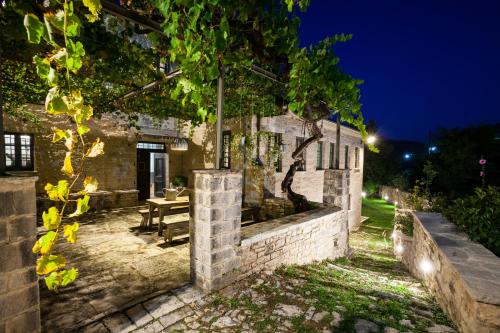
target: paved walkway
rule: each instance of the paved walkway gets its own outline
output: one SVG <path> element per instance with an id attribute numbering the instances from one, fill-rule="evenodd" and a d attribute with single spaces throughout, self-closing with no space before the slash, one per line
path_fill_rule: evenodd
<path id="1" fill-rule="evenodd" d="M 85 328 L 82 332 L 271 332 L 352 332 L 359 333 L 382 332 L 386 333 L 409 332 L 455 332 L 452 325 L 437 304 L 418 281 L 411 277 L 401 264 L 395 260 L 391 253 L 390 239 L 384 239 L 384 228 L 376 224 L 372 226 L 369 221 L 360 231 L 351 234 L 351 243 L 355 251 L 352 258 L 329 261 L 309 265 L 283 267 L 274 272 L 262 272 L 221 291 L 204 297 L 196 288 L 188 286 L 132 307 Z"/>
<path id="2" fill-rule="evenodd" d="M 163 240 L 155 231 L 145 232 L 138 229 L 141 217 L 135 208 L 96 213 L 88 216 L 81 223 L 76 244 L 61 243 L 56 250 L 64 254 L 71 264 L 79 269 L 79 276 L 76 281 L 56 294 L 47 290 L 42 280 L 40 284 L 43 332 L 72 332 L 75 328 L 137 303 L 143 298 L 177 288 L 189 282 L 189 245 L 187 241 L 177 241 L 173 247 L 166 247 Z"/>

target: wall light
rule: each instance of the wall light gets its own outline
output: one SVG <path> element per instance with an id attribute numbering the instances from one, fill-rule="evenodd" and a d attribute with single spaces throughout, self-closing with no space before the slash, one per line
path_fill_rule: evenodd
<path id="1" fill-rule="evenodd" d="M 424 274 L 428 274 L 432 272 L 434 270 L 434 266 L 432 262 L 430 260 L 426 259 L 422 259 L 419 265 L 420 269 Z"/>
<path id="2" fill-rule="evenodd" d="M 397 246 L 396 244 L 395 251 L 400 254 L 403 252 L 404 248 L 401 244 L 398 244 Z"/>
<path id="3" fill-rule="evenodd" d="M 369 135 L 366 142 L 369 144 L 374 144 L 376 141 L 376 137 L 374 135 L 370 135 L 370 137 Z"/>

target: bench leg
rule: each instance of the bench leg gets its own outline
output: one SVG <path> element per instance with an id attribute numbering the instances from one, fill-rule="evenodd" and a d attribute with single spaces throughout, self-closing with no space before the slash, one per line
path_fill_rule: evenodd
<path id="1" fill-rule="evenodd" d="M 172 244 L 172 234 L 171 230 L 167 228 L 164 233 L 164 239 L 166 244 L 167 242 L 167 245 L 171 246 Z"/>

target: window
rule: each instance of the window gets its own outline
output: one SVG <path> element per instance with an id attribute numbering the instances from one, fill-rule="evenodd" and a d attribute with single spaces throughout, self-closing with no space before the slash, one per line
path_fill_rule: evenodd
<path id="1" fill-rule="evenodd" d="M 345 164 L 344 169 L 348 169 L 350 168 L 349 151 L 349 146 L 347 145 L 345 145 Z"/>
<path id="2" fill-rule="evenodd" d="M 282 143 L 282 136 L 280 133 L 276 133 L 269 136 L 267 151 L 268 151 L 268 158 L 273 160 L 268 161 L 269 165 L 273 164 L 277 173 L 282 171 L 282 160 L 280 148 Z"/>
<path id="3" fill-rule="evenodd" d="M 4 134 L 5 146 L 5 162 L 6 170 L 33 170 L 34 166 L 33 159 L 33 136 L 29 134 L 6 133 Z"/>
<path id="4" fill-rule="evenodd" d="M 142 142 L 138 142 L 137 145 L 137 149 L 156 150 L 161 150 L 163 153 L 165 150 L 165 145 L 162 143 L 158 143 Z"/>
<path id="5" fill-rule="evenodd" d="M 335 143 L 330 143 L 329 160 L 329 169 L 334 169 L 335 167 Z"/>
<path id="6" fill-rule="evenodd" d="M 359 157 L 360 159 L 359 152 L 359 147 L 355 147 L 355 167 L 356 169 L 359 168 Z"/>
<path id="7" fill-rule="evenodd" d="M 298 167 L 297 171 L 305 171 L 306 169 L 306 150 L 304 150 L 301 155 L 303 160 L 303 163 Z M 302 137 L 296 137 L 296 149 L 304 142 L 304 138 Z"/>
<path id="8" fill-rule="evenodd" d="M 318 142 L 317 147 L 316 169 L 319 170 L 323 169 L 323 142 Z"/>
<path id="9" fill-rule="evenodd" d="M 225 131 L 224 133 L 223 131 L 223 135 L 222 160 L 223 158 L 222 164 L 222 168 L 229 169 L 230 169 L 230 161 L 231 163 L 230 152 L 231 132 L 229 131 Z"/>

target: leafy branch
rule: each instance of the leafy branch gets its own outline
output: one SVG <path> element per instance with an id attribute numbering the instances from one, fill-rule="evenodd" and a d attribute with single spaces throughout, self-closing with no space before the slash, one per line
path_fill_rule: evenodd
<path id="1" fill-rule="evenodd" d="M 24 22 L 29 42 L 38 44 L 43 41 L 53 49 L 43 56 L 35 55 L 33 59 L 39 77 L 44 80 L 50 87 L 45 100 L 45 109 L 48 114 L 56 116 L 61 115 L 66 116 L 74 128 L 65 129 L 53 128 L 53 144 L 64 140 L 66 153 L 61 170 L 66 178 L 58 181 L 57 185 L 46 183 L 45 190 L 51 201 L 62 204 L 60 209 L 55 205 L 42 213 L 43 227 L 48 231 L 34 243 L 32 251 L 38 254 L 36 273 L 44 278 L 47 287 L 51 290 L 57 291 L 60 286 L 64 287 L 75 280 L 78 275 L 78 269 L 68 267 L 66 258 L 59 254 L 54 254 L 55 245 L 62 238 L 73 245 L 77 240 L 77 232 L 80 224 L 75 219 L 89 210 L 89 193 L 97 191 L 98 181 L 91 176 L 86 176 L 83 181 L 83 188 L 77 194 L 77 199 L 71 199 L 73 191 L 78 181 L 84 174 L 85 161 L 103 154 L 104 145 L 98 137 L 91 145 L 85 142 L 85 136 L 91 129 L 86 125 L 94 113 L 92 107 L 85 104 L 80 90 L 71 87 L 71 73 L 76 74 L 81 67 L 85 51 L 81 42 L 76 40 L 80 32 L 81 22 L 74 12 L 73 1 L 65 0 L 60 8 L 53 12 L 43 13 L 43 23 L 34 13 L 25 14 Z M 92 22 L 96 20 L 101 6 L 99 0 L 84 0 L 83 2 L 90 12 L 86 17 Z M 60 47 L 53 34 L 62 34 L 64 44 Z M 73 213 L 65 215 L 70 203 L 77 204 Z M 73 167 L 73 157 L 80 149 L 79 163 Z M 73 222 L 63 223 L 63 219 Z"/>

